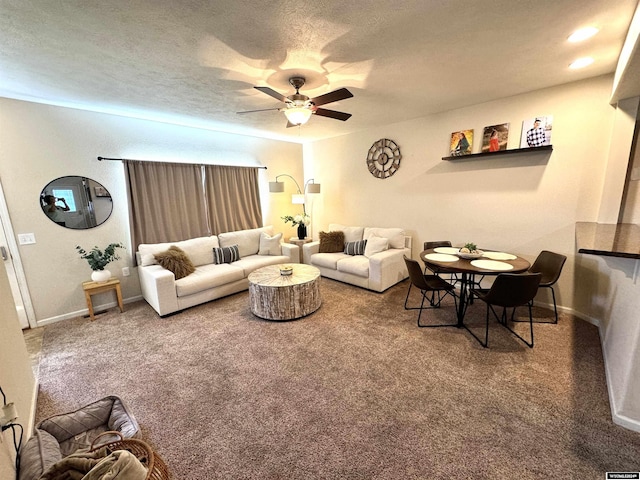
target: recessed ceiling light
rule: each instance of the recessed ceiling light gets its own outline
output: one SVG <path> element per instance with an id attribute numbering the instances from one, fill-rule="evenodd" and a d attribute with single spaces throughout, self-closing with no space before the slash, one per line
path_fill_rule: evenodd
<path id="1" fill-rule="evenodd" d="M 594 59 L 591 57 L 584 57 L 576 60 L 568 66 L 570 67 L 568 68 L 574 69 L 578 69 L 583 68 L 594 63 Z"/>
<path id="2" fill-rule="evenodd" d="M 568 41 L 573 43 L 582 41 L 587 39 L 593 36 L 599 32 L 598 28 L 591 26 L 580 29 L 576 31 L 568 37 Z"/>

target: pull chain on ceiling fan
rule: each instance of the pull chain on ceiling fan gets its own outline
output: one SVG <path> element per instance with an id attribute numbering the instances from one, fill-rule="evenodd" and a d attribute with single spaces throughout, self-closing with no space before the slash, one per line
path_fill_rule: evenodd
<path id="1" fill-rule="evenodd" d="M 239 114 L 278 110 L 283 112 L 287 118 L 287 127 L 295 126 L 305 124 L 313 114 L 344 121 L 350 118 L 352 114 L 321 108 L 318 106 L 353 97 L 353 94 L 345 88 L 342 88 L 314 98 L 310 98 L 307 96 L 299 93 L 299 89 L 305 84 L 305 78 L 296 76 L 289 79 L 289 83 L 295 88 L 296 93 L 289 96 L 285 96 L 274 90 L 269 87 L 253 87 L 256 89 L 286 104 L 281 108 L 265 109 L 237 112 Z"/>

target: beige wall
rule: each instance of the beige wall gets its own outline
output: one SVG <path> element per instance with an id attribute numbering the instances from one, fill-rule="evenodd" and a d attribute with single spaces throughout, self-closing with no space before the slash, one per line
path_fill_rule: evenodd
<path id="1" fill-rule="evenodd" d="M 7 402 L 14 402 L 19 416 L 16 422 L 22 425 L 25 430 L 25 441 L 30 435 L 35 410 L 36 384 L 31 368 L 29 358 L 12 299 L 8 278 L 4 267 L 0 264 L 0 384 L 7 398 Z M 0 445 L 0 479 L 6 479 L 15 478 L 14 460 L 15 454 L 11 429 L 2 434 Z M 3 401 L 0 397 L 0 407 Z"/>
<path id="2" fill-rule="evenodd" d="M 575 221 L 598 221 L 605 184 L 604 180 L 610 169 L 611 142 L 617 110 L 609 104 L 612 76 L 598 78 L 512 97 L 305 145 L 305 173 L 323 183 L 323 194 L 314 209 L 314 230 L 316 235 L 331 223 L 404 227 L 413 237 L 413 255 L 416 259 L 424 241 L 449 239 L 457 246 L 471 240 L 481 246 L 511 252 L 532 260 L 545 248 L 568 256 L 557 290 L 558 303 L 566 309 L 600 325 L 614 420 L 640 431 L 640 329 L 635 312 L 640 308 L 640 289 L 633 274 L 635 262 L 575 254 Z M 451 132 L 464 129 L 475 129 L 473 152 L 480 152 L 483 127 L 510 122 L 509 149 L 519 148 L 522 121 L 538 115 L 554 115 L 551 156 L 532 154 L 450 161 L 440 160 L 447 155 Z M 399 171 L 390 179 L 378 180 L 368 172 L 365 160 L 371 144 L 381 138 L 390 138 L 400 146 L 403 157 Z M 550 302 L 550 296 L 538 295 L 539 302 Z"/>
<path id="3" fill-rule="evenodd" d="M 316 233 L 332 222 L 351 224 L 404 227 L 413 237 L 414 257 L 420 252 L 422 243 L 427 240 L 449 239 L 457 245 L 472 241 L 483 247 L 509 251 L 533 260 L 542 249 L 551 249 L 569 257 L 559 288 L 559 300 L 562 305 L 580 310 L 587 300 L 580 289 L 574 289 L 574 231 L 575 221 L 596 221 L 609 147 L 609 139 L 615 109 L 608 104 L 612 77 L 606 76 L 592 80 L 544 90 L 336 138 L 305 146 L 305 162 L 323 185 L 322 202 L 316 203 L 314 223 Z M 443 161 L 442 157 L 447 155 L 451 132 L 463 129 L 475 129 L 473 152 L 480 151 L 483 128 L 488 125 L 510 122 L 509 149 L 519 148 L 522 121 L 537 115 L 554 115 L 553 153 L 474 158 L 467 160 Z M 390 138 L 400 146 L 403 157 L 399 171 L 391 178 L 380 180 L 368 173 L 365 160 L 371 144 L 380 138 Z"/>
<path id="4" fill-rule="evenodd" d="M 121 277 L 121 267 L 132 265 L 123 170 L 122 162 L 96 161 L 97 156 L 121 158 L 245 165 L 265 165 L 269 170 L 260 170 L 260 178 L 264 221 L 290 237 L 296 233 L 279 218 L 288 207 L 286 195 L 269 195 L 267 182 L 274 179 L 276 174 L 287 172 L 302 182 L 302 147 L 296 144 L 214 132 L 90 112 L 5 99 L 0 99 L 0 173 L 14 233 L 35 233 L 37 244 L 19 246 L 36 317 L 40 323 L 72 317 L 87 312 L 81 282 L 89 279 L 91 271 L 86 261 L 80 259 L 74 248 L 77 244 L 87 248 L 97 245 L 103 247 L 112 242 L 123 242 L 127 247 L 126 255 L 108 268 L 123 281 L 124 298 L 135 298 L 141 294 L 135 268 L 130 277 Z M 64 175 L 82 175 L 96 180 L 109 190 L 114 200 L 113 214 L 103 225 L 85 231 L 71 230 L 55 225 L 45 217 L 38 204 L 39 192 L 51 180 Z M 105 294 L 94 299 L 97 305 L 114 302 L 113 295 Z"/>

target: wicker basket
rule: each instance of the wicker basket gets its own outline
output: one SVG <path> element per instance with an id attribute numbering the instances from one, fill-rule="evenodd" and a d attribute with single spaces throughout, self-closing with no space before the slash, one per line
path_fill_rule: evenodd
<path id="1" fill-rule="evenodd" d="M 167 480 L 171 479 L 168 469 L 166 465 L 159 455 L 155 453 L 147 443 L 141 440 L 130 438 L 124 439 L 123 435 L 117 431 L 107 431 L 97 436 L 92 443 L 90 450 L 92 452 L 106 446 L 111 451 L 125 450 L 133 454 L 148 470 L 146 480 Z M 121 439 L 101 444 L 96 444 L 99 438 L 107 435 L 117 435 Z"/>

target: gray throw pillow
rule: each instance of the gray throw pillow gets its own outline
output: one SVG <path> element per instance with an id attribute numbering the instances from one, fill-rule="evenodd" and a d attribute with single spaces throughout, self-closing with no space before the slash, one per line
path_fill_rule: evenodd
<path id="1" fill-rule="evenodd" d="M 240 260 L 240 256 L 238 246 L 237 244 L 227 247 L 217 248 L 213 248 L 214 265 L 215 264 L 231 263 L 235 261 Z"/>
<path id="2" fill-rule="evenodd" d="M 362 241 L 345 242 L 344 253 L 350 255 L 364 255 L 367 240 L 360 240 Z"/>

